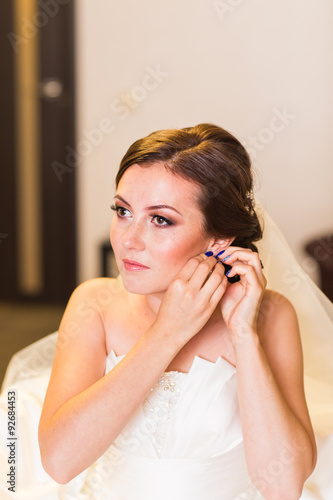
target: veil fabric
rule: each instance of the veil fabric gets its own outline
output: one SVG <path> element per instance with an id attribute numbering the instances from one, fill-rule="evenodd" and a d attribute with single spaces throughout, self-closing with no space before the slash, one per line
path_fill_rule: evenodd
<path id="1" fill-rule="evenodd" d="M 311 279 L 297 261 L 283 235 L 275 223 L 261 204 L 256 201 L 256 212 L 263 222 L 264 230 L 264 237 L 256 244 L 264 267 L 263 271 L 267 281 L 267 288 L 275 290 L 287 297 L 295 308 L 298 318 L 303 349 L 305 393 L 313 426 L 316 434 L 323 437 L 333 432 L 333 304 Z"/>

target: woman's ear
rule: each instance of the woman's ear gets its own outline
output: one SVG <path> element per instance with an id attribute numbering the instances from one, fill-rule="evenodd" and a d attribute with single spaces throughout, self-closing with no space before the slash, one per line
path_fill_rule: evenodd
<path id="1" fill-rule="evenodd" d="M 217 238 L 211 240 L 211 241 L 207 247 L 206 253 L 208 251 L 212 251 L 214 255 L 216 255 L 221 252 L 226 250 L 232 243 L 234 241 L 235 237 L 230 237 L 232 238 L 226 238 L 222 239 L 222 238 L 217 239 Z"/>

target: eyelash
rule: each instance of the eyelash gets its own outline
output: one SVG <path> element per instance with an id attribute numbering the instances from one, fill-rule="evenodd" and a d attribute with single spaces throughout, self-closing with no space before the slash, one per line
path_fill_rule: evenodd
<path id="1" fill-rule="evenodd" d="M 157 214 L 153 214 L 152 216 L 152 220 L 157 217 L 157 218 L 162 219 L 166 222 L 166 225 L 159 224 L 157 224 L 157 226 L 162 227 L 166 227 L 167 224 L 168 225 L 170 226 L 174 224 L 173 222 L 166 218 Z M 123 218 L 124 217 L 120 215 L 119 212 L 120 209 L 129 210 L 124 207 L 117 205 L 112 205 L 110 206 L 111 210 L 116 211 L 119 218 Z"/>

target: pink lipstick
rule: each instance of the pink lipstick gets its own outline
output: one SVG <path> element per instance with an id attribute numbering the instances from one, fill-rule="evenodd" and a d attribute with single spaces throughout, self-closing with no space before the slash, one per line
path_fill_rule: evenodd
<path id="1" fill-rule="evenodd" d="M 145 270 L 150 268 L 142 264 L 136 261 L 127 259 L 123 259 L 125 269 L 129 271 L 140 271 Z"/>

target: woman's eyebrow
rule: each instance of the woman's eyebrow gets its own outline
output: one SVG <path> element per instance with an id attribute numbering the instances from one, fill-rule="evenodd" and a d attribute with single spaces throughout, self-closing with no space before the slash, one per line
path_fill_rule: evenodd
<path id="1" fill-rule="evenodd" d="M 182 215 L 178 210 L 171 206 L 166 204 L 158 204 L 160 205 L 155 205 L 144 208 L 147 210 L 151 210 L 162 209 L 164 208 L 172 210 L 176 212 L 180 215 L 182 216 Z M 131 205 L 123 198 L 119 195 L 115 195 L 114 198 L 120 200 L 126 204 L 131 208 Z"/>

